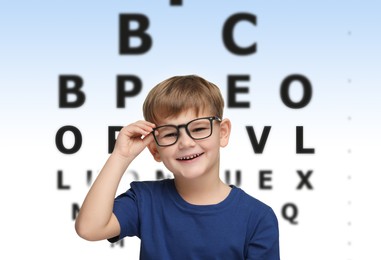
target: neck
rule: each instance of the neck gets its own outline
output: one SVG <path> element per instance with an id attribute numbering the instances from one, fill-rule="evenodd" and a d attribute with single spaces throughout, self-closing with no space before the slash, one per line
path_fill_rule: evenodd
<path id="1" fill-rule="evenodd" d="M 219 177 L 209 176 L 203 176 L 203 178 L 189 179 L 175 178 L 175 185 L 178 192 L 182 198 L 186 201 L 191 204 L 198 205 L 208 205 L 217 204 L 224 200 L 229 194 L 231 189 L 227 184 L 223 183 Z"/>

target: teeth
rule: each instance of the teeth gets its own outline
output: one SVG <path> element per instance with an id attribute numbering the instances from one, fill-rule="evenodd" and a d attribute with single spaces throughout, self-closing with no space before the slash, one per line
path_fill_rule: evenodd
<path id="1" fill-rule="evenodd" d="M 178 158 L 178 160 L 188 160 L 193 159 L 200 156 L 202 154 L 196 154 L 188 156 Z"/>

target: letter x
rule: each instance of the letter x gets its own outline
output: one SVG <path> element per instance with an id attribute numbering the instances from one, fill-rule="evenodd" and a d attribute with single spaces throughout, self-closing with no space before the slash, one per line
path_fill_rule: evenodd
<path id="1" fill-rule="evenodd" d="M 312 175 L 313 171 L 311 170 L 310 170 L 305 174 L 300 170 L 296 171 L 301 179 L 297 187 L 297 189 L 302 189 L 302 188 L 304 185 L 307 186 L 308 189 L 313 189 L 313 187 L 309 181 L 309 177 Z"/>

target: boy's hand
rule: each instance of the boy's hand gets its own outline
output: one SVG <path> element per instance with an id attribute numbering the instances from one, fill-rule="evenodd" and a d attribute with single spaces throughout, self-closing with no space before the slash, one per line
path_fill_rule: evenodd
<path id="1" fill-rule="evenodd" d="M 113 153 L 116 153 L 123 157 L 133 159 L 141 153 L 148 144 L 154 141 L 154 137 L 150 134 L 155 126 L 155 124 L 145 121 L 141 120 L 124 127 L 120 131 L 116 141 Z"/>

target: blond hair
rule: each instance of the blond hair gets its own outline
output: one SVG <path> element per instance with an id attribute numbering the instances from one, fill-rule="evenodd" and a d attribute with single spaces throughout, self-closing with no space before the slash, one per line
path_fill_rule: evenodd
<path id="1" fill-rule="evenodd" d="M 223 117 L 224 100 L 218 87 L 214 84 L 196 75 L 186 75 L 184 76 L 175 76 L 165 80 L 155 86 L 148 94 L 143 105 L 143 112 L 145 120 L 156 123 L 160 120 L 178 115 L 186 110 L 193 109 L 197 115 L 201 112 L 207 112 L 211 113 L 210 116 L 217 116 L 221 118 Z"/>

